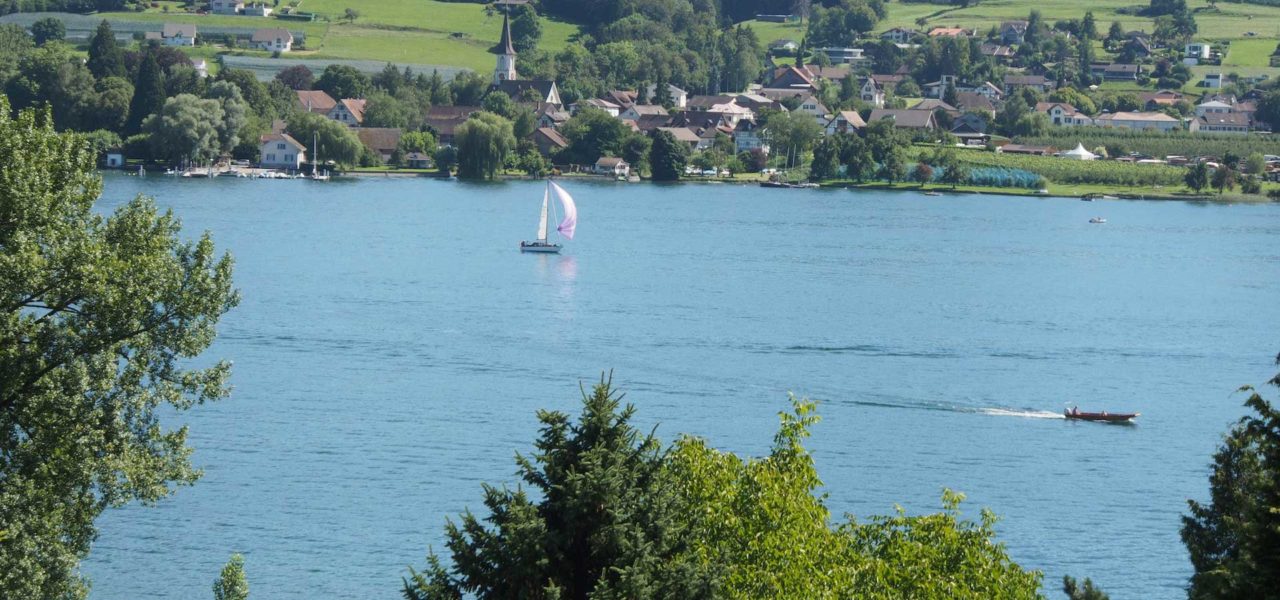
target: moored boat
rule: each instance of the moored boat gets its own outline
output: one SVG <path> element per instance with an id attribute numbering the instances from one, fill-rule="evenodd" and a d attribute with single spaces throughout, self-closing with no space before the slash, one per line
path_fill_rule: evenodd
<path id="1" fill-rule="evenodd" d="M 1105 411 L 1099 412 L 1084 412 L 1074 408 L 1064 411 L 1065 418 L 1069 420 L 1078 420 L 1108 422 L 1129 422 L 1141 414 L 1139 413 L 1110 413 Z"/>

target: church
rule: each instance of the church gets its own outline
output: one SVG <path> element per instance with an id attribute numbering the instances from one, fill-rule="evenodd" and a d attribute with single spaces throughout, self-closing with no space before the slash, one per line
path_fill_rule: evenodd
<path id="1" fill-rule="evenodd" d="M 520 79 L 516 70 L 516 53 L 512 41 L 508 14 L 504 12 L 502 34 L 499 43 L 491 50 L 497 57 L 491 91 L 499 91 L 506 94 L 518 103 L 536 103 L 540 105 L 552 105 L 558 108 L 563 106 L 555 81 L 545 80 Z"/>

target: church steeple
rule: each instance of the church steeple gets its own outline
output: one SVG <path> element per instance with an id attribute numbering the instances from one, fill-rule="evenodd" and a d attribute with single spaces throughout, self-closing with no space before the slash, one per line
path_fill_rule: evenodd
<path id="1" fill-rule="evenodd" d="M 494 84 L 496 85 L 503 81 L 518 79 L 515 68 L 516 52 L 512 43 L 510 29 L 508 13 L 504 11 L 501 41 L 490 51 L 498 55 L 497 61 L 494 73 Z"/>

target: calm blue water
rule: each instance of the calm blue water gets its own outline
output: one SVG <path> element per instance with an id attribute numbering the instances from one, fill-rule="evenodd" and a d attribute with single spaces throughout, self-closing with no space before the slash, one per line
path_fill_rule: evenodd
<path id="1" fill-rule="evenodd" d="M 1233 389 L 1274 375 L 1270 360 L 1280 349 L 1280 205 L 1228 206 L 1171 202 L 1080 202 L 1074 200 L 759 189 L 755 187 L 569 184 L 580 204 L 580 233 L 563 256 L 520 255 L 515 246 L 535 230 L 541 183 L 474 185 L 413 179 L 331 182 L 234 180 L 192 181 L 107 175 L 104 211 L 143 191 L 180 214 L 189 232 L 211 229 L 219 246 L 233 252 L 244 303 L 226 318 L 209 356 L 234 360 L 233 397 L 184 414 L 205 479 L 152 508 L 130 507 L 108 513 L 86 569 L 98 599 L 204 597 L 229 553 L 243 552 L 254 598 L 395 598 L 407 565 L 421 566 L 428 546 L 441 547 L 444 517 L 481 505 L 480 483 L 513 482 L 513 453 L 531 448 L 539 407 L 577 411 L 579 388 L 607 369 L 664 439 L 691 432 L 737 453 L 765 453 L 789 391 L 821 400 L 822 421 L 810 443 L 836 513 L 887 514 L 897 502 L 913 512 L 936 511 L 943 486 L 966 492 L 969 515 L 987 506 L 1003 517 L 998 534 L 1021 565 L 1042 569 L 1054 598 L 1062 575 L 1090 576 L 1116 598 L 1178 598 L 1191 569 L 1177 533 L 1187 497 L 1206 498 L 1208 463 L 1221 433 L 1243 411 Z M 1135 427 L 1069 423 L 1053 416 L 1074 403 L 1084 408 L 1144 413 Z"/>

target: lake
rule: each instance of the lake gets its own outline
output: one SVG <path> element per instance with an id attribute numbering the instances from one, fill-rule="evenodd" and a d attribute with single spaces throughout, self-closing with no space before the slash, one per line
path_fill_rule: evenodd
<path id="1" fill-rule="evenodd" d="M 823 420 L 809 441 L 835 516 L 937 511 L 944 486 L 964 492 L 968 517 L 987 506 L 1002 517 L 997 533 L 1018 563 L 1045 571 L 1046 592 L 1059 598 L 1061 575 L 1090 576 L 1115 598 L 1180 598 L 1191 569 L 1178 533 L 1187 498 L 1206 499 L 1211 455 L 1228 425 L 1245 412 L 1235 388 L 1269 379 L 1280 344 L 1280 206 L 1064 199 L 827 190 L 775 190 L 733 185 L 662 185 L 567 181 L 580 209 L 578 235 L 560 256 L 521 255 L 517 242 L 534 237 L 542 182 L 471 184 L 423 179 L 371 178 L 352 181 L 192 180 L 107 174 L 102 211 L 144 192 L 182 217 L 189 236 L 209 229 L 218 245 L 234 254 L 242 304 L 225 318 L 208 357 L 234 360 L 232 397 L 182 414 L 204 479 L 154 506 L 109 510 L 85 568 L 97 598 L 211 597 L 210 586 L 231 552 L 243 552 L 254 598 L 398 598 L 406 566 L 422 567 L 429 547 L 442 548 L 444 521 L 469 507 L 483 513 L 481 483 L 515 483 L 513 453 L 532 449 L 539 408 L 579 411 L 579 389 L 610 369 L 645 425 L 668 441 L 683 433 L 705 436 L 717 447 L 755 456 L 766 452 L 790 393 L 817 399 Z M 1068 422 L 1059 413 L 1074 404 L 1082 409 L 1142 412 L 1134 427 Z"/>

